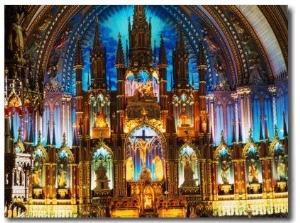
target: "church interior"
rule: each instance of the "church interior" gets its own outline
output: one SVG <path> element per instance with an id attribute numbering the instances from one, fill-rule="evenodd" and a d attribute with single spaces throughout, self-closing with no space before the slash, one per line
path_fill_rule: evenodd
<path id="1" fill-rule="evenodd" d="M 288 98 L 288 25 L 287 6 L 270 5 L 44 5 L 4 5 L 5 16 L 4 105 L 4 146 L 5 150 L 4 187 L 4 218 L 166 218 L 237 217 L 242 218 L 267 217 L 288 217 L 288 131 Z"/>

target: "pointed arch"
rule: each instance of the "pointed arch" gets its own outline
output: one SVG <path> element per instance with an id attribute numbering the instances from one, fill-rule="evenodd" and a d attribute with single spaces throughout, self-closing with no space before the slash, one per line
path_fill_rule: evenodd
<path id="1" fill-rule="evenodd" d="M 261 153 L 260 151 L 260 147 L 258 147 L 251 139 L 244 147 L 242 151 L 242 157 L 246 159 L 248 157 L 249 153 L 249 151 L 252 149 L 250 148 L 255 148 L 257 153 L 257 157 L 259 158 Z"/>
<path id="2" fill-rule="evenodd" d="M 90 161 L 91 159 L 91 188 L 92 190 L 105 189 L 112 189 L 113 187 L 113 161 L 114 159 L 112 150 L 102 141 L 98 141 L 100 142 L 92 149 L 91 154 Z M 103 184 L 100 185 L 100 180 Z"/>
<path id="3" fill-rule="evenodd" d="M 125 139 L 125 150 L 124 165 L 127 166 L 126 175 L 126 179 L 136 181 L 142 179 L 142 178 L 157 181 L 164 179 L 166 171 L 165 168 L 165 162 L 167 154 L 165 151 L 166 145 L 166 140 L 164 136 L 158 129 L 149 123 L 142 123 L 131 130 L 127 135 Z M 129 177 L 133 174 L 133 178 Z"/>
<path id="4" fill-rule="evenodd" d="M 234 176 L 232 162 L 232 158 L 231 156 L 232 152 L 229 146 L 222 140 L 221 144 L 217 147 L 214 153 L 213 158 L 217 163 L 217 171 L 218 183 L 223 185 L 233 184 L 234 182 Z"/>
<path id="5" fill-rule="evenodd" d="M 39 142 L 37 146 L 34 148 L 33 153 L 34 158 L 32 172 L 32 184 L 33 188 L 39 188 L 45 185 L 46 178 L 44 173 L 46 172 L 45 168 L 45 164 L 49 161 L 49 157 L 47 152 L 46 150 L 40 142 Z"/>
<path id="6" fill-rule="evenodd" d="M 243 149 L 243 156 L 245 159 L 245 163 L 247 180 L 250 184 L 250 187 L 248 188 L 248 192 L 251 193 L 259 193 L 261 189 L 262 177 L 262 171 L 260 159 L 260 147 L 259 147 L 250 139 Z M 251 185 L 255 185 L 256 186 L 252 187 Z"/>
<path id="7" fill-rule="evenodd" d="M 201 159 L 201 155 L 197 148 L 193 143 L 187 142 L 179 149 L 179 156 L 178 171 L 179 177 L 178 175 L 179 180 L 178 183 L 179 183 L 178 187 L 195 187 L 200 185 L 200 177 L 199 160 Z"/>

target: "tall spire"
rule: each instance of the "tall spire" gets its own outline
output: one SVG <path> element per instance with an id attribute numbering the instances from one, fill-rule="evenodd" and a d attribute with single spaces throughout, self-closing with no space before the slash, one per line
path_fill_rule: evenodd
<path id="1" fill-rule="evenodd" d="M 98 25 L 98 19 L 96 16 L 95 25 L 95 31 L 93 49 L 91 55 L 91 74 L 93 81 L 92 85 L 93 89 L 100 89 L 98 88 L 106 89 L 106 54 L 105 50 L 102 46 L 100 39 L 100 37 Z"/>
<path id="2" fill-rule="evenodd" d="M 134 7 L 134 14 L 133 27 L 143 26 L 146 22 L 146 17 L 144 7 L 143 5 L 137 5 L 135 6 Z"/>
<path id="3" fill-rule="evenodd" d="M 189 57 L 188 53 L 185 48 L 184 42 L 183 31 L 181 26 L 179 26 L 179 37 L 176 48 L 173 53 L 173 74 L 175 81 L 175 88 L 180 89 L 186 89 L 190 87 L 189 84 L 188 63 Z"/>
<path id="4" fill-rule="evenodd" d="M 128 65 L 129 69 L 135 71 L 135 77 L 137 80 L 137 75 L 141 68 L 151 73 L 152 65 L 153 61 L 152 60 L 151 37 L 151 26 L 146 20 L 146 16 L 144 6 L 134 6 L 134 14 L 133 23 L 132 27 L 129 27 L 129 53 L 128 55 L 130 60 Z"/>
<path id="5" fill-rule="evenodd" d="M 167 59 L 165 46 L 163 36 L 163 34 L 161 34 L 160 46 L 159 57 L 159 63 L 160 67 L 167 67 L 168 64 Z"/>
<path id="6" fill-rule="evenodd" d="M 101 45 L 99 32 L 98 21 L 98 17 L 96 17 L 95 22 L 95 32 L 93 46 L 93 53 L 98 53 L 96 54 L 100 53 L 101 54 L 102 49 L 102 45 Z"/>
<path id="7" fill-rule="evenodd" d="M 124 55 L 121 39 L 121 35 L 119 33 L 118 38 L 118 44 L 117 48 L 116 61 L 116 67 L 119 68 L 123 67 L 125 66 Z"/>

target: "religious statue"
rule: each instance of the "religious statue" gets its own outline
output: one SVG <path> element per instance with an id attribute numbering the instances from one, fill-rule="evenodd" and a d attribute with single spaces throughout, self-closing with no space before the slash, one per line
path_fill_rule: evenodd
<path id="1" fill-rule="evenodd" d="M 250 70 L 249 83 L 251 85 L 263 85 L 267 82 L 263 79 L 264 73 L 264 72 L 258 61 L 258 59 L 253 56 L 249 59 L 250 66 L 249 69 Z"/>
<path id="2" fill-rule="evenodd" d="M 59 172 L 58 179 L 58 188 L 65 188 L 65 187 L 67 184 L 66 175 L 66 171 L 64 169 L 64 164 L 60 164 L 60 168 L 58 172 Z"/>
<path id="3" fill-rule="evenodd" d="M 192 168 L 189 163 L 189 161 L 186 161 L 186 163 L 184 167 L 184 181 L 182 185 L 184 187 L 192 187 L 196 186 L 194 178 L 193 179 L 194 172 Z"/>
<path id="4" fill-rule="evenodd" d="M 155 157 L 152 161 L 155 167 L 155 177 L 157 181 L 161 181 L 163 178 L 163 166 L 161 158 L 159 156 L 155 156 Z"/>
<path id="5" fill-rule="evenodd" d="M 107 174 L 106 168 L 103 166 L 102 161 L 99 166 L 95 172 L 97 177 L 97 179 L 107 179 L 106 172 Z"/>
<path id="6" fill-rule="evenodd" d="M 192 180 L 193 178 L 194 171 L 193 171 L 191 166 L 189 165 L 189 161 L 187 161 L 184 167 L 184 179 L 187 180 Z"/>
<path id="7" fill-rule="evenodd" d="M 96 177 L 97 181 L 96 179 L 97 188 L 100 189 L 109 189 L 108 182 L 109 181 L 107 175 L 106 176 L 107 172 L 107 171 L 105 167 L 103 165 L 101 161 L 99 166 L 95 171 Z"/>
<path id="8" fill-rule="evenodd" d="M 153 98 L 154 96 L 153 92 L 153 88 L 149 82 L 147 82 L 145 86 L 143 88 L 143 93 L 145 98 Z"/>
<path id="9" fill-rule="evenodd" d="M 24 28 L 23 28 L 21 23 L 24 16 L 24 12 L 20 13 L 22 14 L 17 13 L 16 16 L 15 21 L 12 25 L 11 34 L 10 32 L 9 41 L 8 45 L 9 44 L 8 48 L 18 54 L 18 58 L 23 59 L 24 45 L 24 38 L 23 36 Z"/>
<path id="10" fill-rule="evenodd" d="M 249 181 L 252 182 L 258 182 L 258 173 L 257 164 L 255 160 L 256 159 L 251 158 L 253 159 L 250 160 L 251 162 L 249 166 Z"/>
<path id="11" fill-rule="evenodd" d="M 41 177 L 41 170 L 38 160 L 37 162 L 36 160 L 34 165 L 32 177 L 33 181 L 33 187 L 39 187 L 41 182 L 40 175 Z"/>
<path id="12" fill-rule="evenodd" d="M 21 180 L 22 174 L 22 167 L 20 163 L 18 161 L 17 164 L 15 172 L 15 184 L 20 186 L 21 184 L 21 182 L 22 178 Z"/>
<path id="13" fill-rule="evenodd" d="M 191 125 L 189 123 L 189 117 L 186 111 L 186 109 L 187 108 L 183 107 L 180 114 L 179 119 L 180 117 L 181 126 L 187 126 Z"/>
<path id="14" fill-rule="evenodd" d="M 278 177 L 279 181 L 285 181 L 287 179 L 287 175 L 286 166 L 284 159 L 281 155 L 279 158 L 278 166 L 277 167 Z"/>
<path id="15" fill-rule="evenodd" d="M 149 209 L 153 208 L 153 200 L 151 186 L 150 188 L 149 186 L 145 188 L 144 193 L 144 207 L 145 209 Z"/>
<path id="16" fill-rule="evenodd" d="M 134 102 L 138 102 L 141 101 L 142 97 L 141 87 L 139 86 L 135 89 L 132 101 Z"/>
<path id="17" fill-rule="evenodd" d="M 147 181 L 151 180 L 152 174 L 150 170 L 148 168 L 144 167 L 143 166 L 142 171 L 140 175 L 140 180 L 144 180 Z"/>
<path id="18" fill-rule="evenodd" d="M 105 114 L 100 111 L 99 111 L 95 114 L 94 119 L 95 117 L 94 126 L 95 127 L 107 127 L 106 116 Z"/>
<path id="19" fill-rule="evenodd" d="M 142 167 L 146 167 L 146 153 L 148 145 L 147 141 L 143 140 L 140 140 L 140 158 L 142 162 Z"/>
<path id="20" fill-rule="evenodd" d="M 134 178 L 134 164 L 132 158 L 133 157 L 128 157 L 126 161 L 126 181 L 132 181 Z"/>
<path id="21" fill-rule="evenodd" d="M 224 161 L 223 159 L 221 166 L 221 177 L 224 185 L 225 184 L 229 184 L 228 176 L 229 176 L 230 171 L 230 167 L 225 159 Z"/>

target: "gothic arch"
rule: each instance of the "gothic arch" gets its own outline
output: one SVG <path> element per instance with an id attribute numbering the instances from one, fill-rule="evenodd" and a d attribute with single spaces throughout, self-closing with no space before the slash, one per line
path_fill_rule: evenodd
<path id="1" fill-rule="evenodd" d="M 179 149 L 178 156 L 178 161 L 179 159 L 178 166 L 178 179 L 179 179 L 178 183 L 179 183 L 178 187 L 195 187 L 200 185 L 200 173 L 199 160 L 201 159 L 201 155 L 197 148 L 193 143 L 187 142 Z"/>
<path id="2" fill-rule="evenodd" d="M 126 168 L 126 177 L 127 181 L 136 181 L 141 179 L 148 180 L 152 180 L 159 181 L 163 180 L 166 175 L 166 171 L 165 167 L 166 165 L 165 160 L 167 159 L 166 154 L 166 141 L 164 136 L 158 129 L 151 125 L 143 123 L 132 129 L 127 135 L 125 139 L 125 150 L 124 165 Z"/>
<path id="3" fill-rule="evenodd" d="M 248 156 L 249 149 L 250 149 L 252 145 L 255 149 L 256 147 L 257 155 L 259 158 L 261 153 L 260 150 L 261 148 L 254 143 L 254 142 L 250 140 L 244 147 L 242 151 L 242 157 L 246 159 Z"/>
<path id="4" fill-rule="evenodd" d="M 223 142 L 221 142 L 221 143 L 216 149 L 214 152 L 213 156 L 213 160 L 218 161 L 219 161 L 220 153 L 220 152 L 223 148 L 227 150 L 229 154 L 229 158 L 231 159 L 231 152 L 232 152 L 229 146 Z"/>

